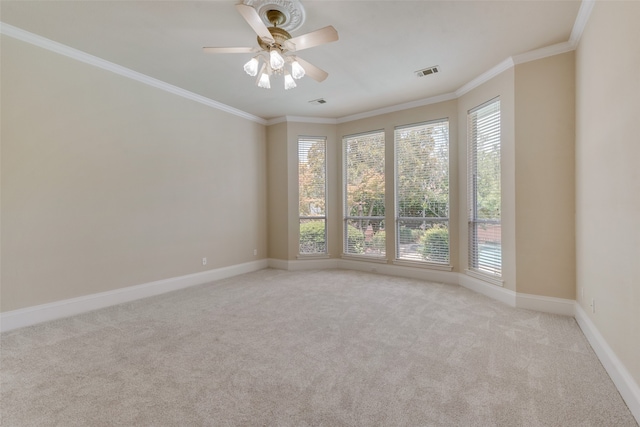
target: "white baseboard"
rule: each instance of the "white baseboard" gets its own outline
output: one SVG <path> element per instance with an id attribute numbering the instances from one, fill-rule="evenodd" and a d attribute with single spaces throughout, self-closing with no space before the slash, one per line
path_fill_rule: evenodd
<path id="1" fill-rule="evenodd" d="M 487 283 L 463 273 L 459 273 L 343 259 L 324 259 L 292 260 L 265 259 L 143 284 L 26 308 L 7 312 L 0 314 L 0 331 L 4 332 L 44 322 L 71 316 L 114 305 L 181 289 L 267 268 L 273 268 L 294 271 L 337 268 L 357 270 L 459 285 L 514 307 L 523 308 L 575 317 L 578 324 L 636 419 L 640 425 L 640 388 L 626 368 L 618 358 L 579 304 L 572 300 L 518 293 L 498 286 Z"/>
<path id="2" fill-rule="evenodd" d="M 408 266 L 409 265 L 388 264 L 384 262 L 373 262 L 366 260 L 360 260 L 352 258 L 322 258 L 320 259 L 305 259 L 291 260 L 269 259 L 269 267 L 279 269 L 291 271 L 299 271 L 313 269 L 323 269 L 338 268 L 376 273 L 442 283 L 456 284 L 511 306 L 573 317 L 575 313 L 575 301 L 573 300 L 519 293 L 496 285 L 467 274 L 441 270 Z"/>
<path id="3" fill-rule="evenodd" d="M 575 300 L 543 296 L 521 293 L 516 293 L 516 307 L 533 310 L 574 317 L 575 315 Z"/>
<path id="4" fill-rule="evenodd" d="M 575 319 L 604 367 L 609 375 L 638 423 L 640 425 L 640 387 L 603 337 L 580 305 L 576 303 L 575 308 Z"/>
<path id="5" fill-rule="evenodd" d="M 573 300 L 520 293 L 492 284 L 467 274 L 448 271 L 391 264 L 346 258 L 339 259 L 331 258 L 323 258 L 321 259 L 305 259 L 291 260 L 269 259 L 269 267 L 279 269 L 291 271 L 299 271 L 313 269 L 324 269 L 337 268 L 369 272 L 417 279 L 434 282 L 456 284 L 504 303 L 510 306 L 573 317 L 575 313 L 575 301 Z"/>
<path id="6" fill-rule="evenodd" d="M 265 259 L 206 271 L 147 283 L 50 303 L 6 312 L 0 314 L 0 331 L 3 332 L 44 322 L 71 316 L 98 309 L 156 295 L 210 282 L 266 268 L 269 262 Z"/>
<path id="7" fill-rule="evenodd" d="M 300 271 L 318 269 L 333 269 L 338 268 L 338 260 L 333 258 L 318 258 L 314 259 L 304 259 L 292 260 L 268 259 L 268 266 L 272 268 L 291 271 Z"/>
<path id="8" fill-rule="evenodd" d="M 282 270 L 289 270 L 289 266 L 291 262 L 292 261 L 277 259 L 270 258 L 269 260 L 268 258 L 268 267 L 270 268 Z"/>
<path id="9" fill-rule="evenodd" d="M 383 263 L 374 263 L 366 261 L 362 261 L 353 259 L 338 259 L 338 268 L 350 270 L 364 271 L 393 276 L 403 277 L 441 283 L 458 284 L 457 279 L 457 273 L 439 270 L 432 270 L 424 268 L 419 268 L 407 266 L 394 265 Z"/>
<path id="10" fill-rule="evenodd" d="M 466 288 L 486 296 L 504 303 L 515 308 L 516 304 L 516 292 L 504 288 L 500 286 L 488 283 L 464 273 L 458 273 L 458 284 Z"/>
<path id="11" fill-rule="evenodd" d="M 456 273 L 445 271 L 431 270 L 406 266 L 392 265 L 379 262 L 362 261 L 354 259 L 318 258 L 320 259 L 303 259 L 291 260 L 269 259 L 269 267 L 272 268 L 293 271 L 299 271 L 315 269 L 340 269 L 362 271 L 388 275 L 419 279 L 428 281 L 446 283 L 457 284 Z"/>

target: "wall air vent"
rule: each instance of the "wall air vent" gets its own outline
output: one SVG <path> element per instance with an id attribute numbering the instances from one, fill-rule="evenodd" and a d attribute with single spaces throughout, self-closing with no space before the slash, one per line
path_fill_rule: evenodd
<path id="1" fill-rule="evenodd" d="M 309 103 L 318 105 L 325 104 L 327 101 L 322 98 L 318 98 L 320 99 L 317 99 L 309 101 Z"/>
<path id="2" fill-rule="evenodd" d="M 439 72 L 439 69 L 437 65 L 435 66 L 430 67 L 420 70 L 416 71 L 415 74 L 419 77 L 423 77 L 429 75 L 434 74 Z"/>

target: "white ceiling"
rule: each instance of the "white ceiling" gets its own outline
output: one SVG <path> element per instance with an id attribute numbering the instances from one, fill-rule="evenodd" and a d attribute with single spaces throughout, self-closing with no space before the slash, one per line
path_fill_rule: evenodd
<path id="1" fill-rule="evenodd" d="M 112 62 L 265 119 L 288 115 L 337 118 L 453 92 L 509 57 L 554 44 L 568 41 L 580 6 L 580 0 L 436 1 L 349 1 L 301 0 L 306 12 L 306 22 L 291 35 L 297 36 L 331 24 L 337 29 L 340 39 L 336 42 L 302 51 L 298 56 L 329 72 L 329 77 L 321 84 L 305 76 L 296 89 L 285 91 L 280 77 L 274 77 L 271 90 L 258 88 L 242 68 L 252 54 L 204 54 L 202 46 L 257 46 L 255 33 L 236 11 L 234 1 L 4 1 L 0 3 L 0 18 L 3 22 Z M 413 72 L 434 65 L 441 67 L 439 74 L 419 78 Z M 328 102 L 323 105 L 312 105 L 308 101 L 323 97 Z"/>

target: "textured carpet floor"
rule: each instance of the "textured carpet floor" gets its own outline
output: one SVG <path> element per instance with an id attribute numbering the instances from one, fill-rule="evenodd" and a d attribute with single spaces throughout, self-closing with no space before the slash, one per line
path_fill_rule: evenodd
<path id="1" fill-rule="evenodd" d="M 1 408 L 3 426 L 58 425 L 62 426 L 267 425 L 290 426 L 636 426 L 634 419 L 573 319 L 512 308 L 457 286 L 340 270 L 300 272 L 264 270 L 254 273 L 2 334 L 1 339 Z"/>

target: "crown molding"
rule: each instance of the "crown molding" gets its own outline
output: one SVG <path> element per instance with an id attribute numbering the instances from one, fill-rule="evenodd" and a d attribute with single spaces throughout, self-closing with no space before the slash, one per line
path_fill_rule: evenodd
<path id="1" fill-rule="evenodd" d="M 574 50 L 576 48 L 580 40 L 595 4 L 595 0 L 582 0 L 579 11 L 574 24 L 570 37 L 569 41 L 573 46 Z"/>
<path id="2" fill-rule="evenodd" d="M 214 108 L 255 122 L 264 125 L 268 124 L 266 120 L 257 116 L 248 113 L 213 100 L 130 69 L 51 40 L 10 25 L 0 21 L 0 34 L 19 40 L 94 66 L 179 96 Z"/>
<path id="3" fill-rule="evenodd" d="M 447 93 L 445 94 L 439 95 L 423 99 L 400 104 L 395 105 L 352 115 L 341 117 L 336 120 L 338 124 L 375 116 L 383 114 L 391 113 L 418 107 L 424 106 L 455 99 L 458 97 L 453 93 Z"/>
<path id="4" fill-rule="evenodd" d="M 338 119 L 334 118 L 313 117 L 293 116 L 285 116 L 288 122 L 310 123 L 319 124 L 336 124 Z"/>
<path id="5" fill-rule="evenodd" d="M 490 80 L 501 73 L 514 66 L 513 58 L 509 57 L 495 66 L 480 75 L 464 85 L 455 91 L 455 94 L 458 98 L 474 89 Z"/>
<path id="6" fill-rule="evenodd" d="M 549 57 L 568 52 L 575 50 L 575 46 L 569 41 L 561 43 L 548 46 L 518 55 L 512 57 L 512 62 L 516 65 Z"/>
<path id="7" fill-rule="evenodd" d="M 281 123 L 286 123 L 287 121 L 287 116 L 282 116 L 280 117 L 274 118 L 267 120 L 266 126 L 269 126 Z"/>
<path id="8" fill-rule="evenodd" d="M 8 36 L 103 69 L 107 70 L 168 92 L 243 118 L 268 126 L 284 122 L 331 124 L 338 124 L 433 104 L 455 99 L 460 97 L 516 65 L 564 53 L 575 50 L 588 21 L 596 0 L 582 0 L 578 14 L 568 41 L 541 48 L 510 57 L 506 59 L 462 86 L 454 92 L 346 116 L 335 118 L 305 117 L 299 116 L 283 116 L 267 120 L 262 118 L 159 80 L 48 39 L 7 24 L 0 21 L 0 33 Z"/>
<path id="9" fill-rule="evenodd" d="M 335 125 L 337 123 L 337 119 L 333 118 L 314 117 L 294 116 L 290 116 L 288 115 L 270 119 L 267 121 L 266 125 L 269 126 L 280 123 L 287 122 L 305 123 L 318 124 L 331 124 Z"/>

